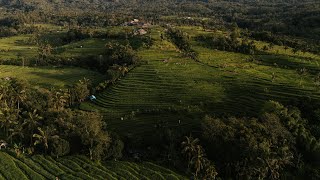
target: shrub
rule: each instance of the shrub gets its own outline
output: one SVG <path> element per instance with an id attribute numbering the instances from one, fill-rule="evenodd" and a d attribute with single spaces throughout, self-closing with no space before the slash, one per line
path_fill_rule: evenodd
<path id="1" fill-rule="evenodd" d="M 51 155 L 53 156 L 60 157 L 58 156 L 63 156 L 69 154 L 70 150 L 70 145 L 68 141 L 63 139 L 58 138 L 60 139 L 55 139 L 52 143 L 50 147 Z"/>
<path id="2" fill-rule="evenodd" d="M 109 148 L 108 149 L 106 153 L 106 154 L 105 158 L 109 158 L 110 160 L 110 158 L 117 159 L 122 158 L 122 152 L 124 148 L 124 144 L 120 139 L 120 137 L 115 134 L 112 134 L 111 137 L 112 141 Z"/>
<path id="3" fill-rule="evenodd" d="M 257 49 L 253 41 L 248 41 L 247 39 L 243 39 L 241 42 L 236 39 L 237 38 L 232 38 L 229 36 L 225 36 L 221 35 L 217 36 L 211 35 L 201 35 L 196 38 L 199 41 L 204 43 L 208 46 L 213 49 L 217 49 L 223 51 L 238 52 L 240 53 L 254 55 L 257 50 Z"/>
<path id="4" fill-rule="evenodd" d="M 191 46 L 186 37 L 186 33 L 185 35 L 181 30 L 177 30 L 172 28 L 168 28 L 167 32 L 166 30 L 166 35 L 173 44 L 182 52 L 184 56 L 189 57 L 194 60 L 197 60 L 198 54 L 198 53 L 194 51 L 191 47 Z"/>

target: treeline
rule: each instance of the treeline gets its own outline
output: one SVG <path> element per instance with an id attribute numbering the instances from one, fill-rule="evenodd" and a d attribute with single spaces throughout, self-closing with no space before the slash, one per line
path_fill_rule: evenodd
<path id="1" fill-rule="evenodd" d="M 210 158 L 215 161 L 220 176 L 227 179 L 279 179 L 283 174 L 284 169 L 290 166 L 293 161 L 294 148 L 293 148 L 295 143 L 290 133 L 284 128 L 279 119 L 271 115 L 266 114 L 257 119 L 239 118 L 217 119 L 219 118 L 206 117 L 203 126 L 203 141 L 209 152 L 215 152 L 209 154 Z"/>
<path id="2" fill-rule="evenodd" d="M 18 11 L 14 14 L 5 15 L 0 19 L 1 25 L 5 22 L 6 24 L 3 26 L 8 26 L 10 22 L 10 24 L 15 26 L 19 25 L 30 24 L 52 24 L 69 28 L 74 27 L 96 27 L 115 26 L 123 24 L 124 22 L 128 22 L 135 17 L 131 15 L 120 15 L 120 12 L 118 15 L 101 13 L 95 11 L 85 12 L 83 10 L 79 11 L 55 11 L 54 13 L 50 13 L 50 11 L 43 11 L 33 10 L 31 11 Z"/>
<path id="3" fill-rule="evenodd" d="M 136 52 L 128 42 L 124 44 L 112 41 L 105 45 L 105 51 L 99 55 L 86 55 L 79 57 L 69 58 L 57 56 L 55 54 L 56 49 L 49 44 L 47 44 L 40 42 L 38 49 L 38 56 L 34 58 L 29 59 L 22 56 L 23 55 L 18 55 L 16 59 L 1 60 L 0 64 L 10 65 L 27 66 L 53 66 L 57 67 L 66 66 L 74 66 L 92 70 L 99 72 L 106 77 L 106 80 L 95 85 L 95 87 L 92 87 L 94 93 L 101 91 L 113 84 L 122 77 L 126 75 L 130 70 L 137 66 L 142 62 Z"/>
<path id="4" fill-rule="evenodd" d="M 268 101 L 262 108 L 259 116 L 254 118 L 226 117 L 221 118 L 208 116 L 204 117 L 202 124 L 201 129 L 193 134 L 200 138 L 196 138 L 189 134 L 185 137 L 176 130 L 167 128 L 163 128 L 162 134 L 163 138 L 163 144 L 156 147 L 166 153 L 162 160 L 177 168 L 187 169 L 187 173 L 197 179 L 316 179 L 320 178 L 320 145 L 319 136 L 315 134 L 307 120 L 297 107 L 286 107 L 279 103 L 274 101 Z M 319 114 L 319 109 L 314 109 L 312 113 Z"/>
<path id="5" fill-rule="evenodd" d="M 294 3 L 281 1 L 277 1 L 278 6 L 270 6 L 276 2 L 261 1 L 257 2 L 240 2 L 236 4 L 233 2 L 221 1 L 217 2 L 213 1 L 206 2 L 200 1 L 186 1 L 173 3 L 168 1 L 154 2 L 138 2 L 130 1 L 124 4 L 113 2 L 107 2 L 108 6 L 113 7 L 111 14 L 101 13 L 98 7 L 89 5 L 95 2 L 83 3 L 95 9 L 90 12 L 77 11 L 71 12 L 63 8 L 55 13 L 46 12 L 34 10 L 23 10 L 26 12 L 17 12 L 15 16 L 10 16 L 2 20 L 4 23 L 19 24 L 22 28 L 24 24 L 45 23 L 50 23 L 71 28 L 79 26 L 83 26 L 101 27 L 119 25 L 129 21 L 135 18 L 144 19 L 155 24 L 161 24 L 194 25 L 201 26 L 205 29 L 219 29 L 224 30 L 234 23 L 237 23 L 241 28 L 256 32 L 260 32 L 267 31 L 277 35 L 273 38 L 272 43 L 278 44 L 280 38 L 283 44 L 304 51 L 319 52 L 319 37 L 317 29 L 319 25 L 319 15 L 320 4 L 314 1 L 306 2 L 298 2 L 299 8 L 294 7 Z M 15 35 L 17 28 L 7 27 L 2 30 L 3 34 L 10 35 Z M 285 35 L 295 37 L 295 36 L 311 39 L 303 43 L 291 40 Z M 42 6 L 51 6 L 49 1 Z M 128 10 L 128 13 L 123 13 L 123 10 Z M 171 17 L 161 17 L 161 15 L 166 15 Z M 259 33 L 253 37 L 262 36 Z M 288 9 L 288 11 L 282 11 L 282 9 Z M 67 5 L 76 6 L 71 3 Z M 62 6 L 63 2 L 58 3 Z M 22 6 L 27 4 L 21 3 Z"/>
<path id="6" fill-rule="evenodd" d="M 95 88 L 96 91 L 101 91 L 105 89 L 109 86 L 113 84 L 120 78 L 124 76 L 133 68 L 141 63 L 140 59 L 137 54 L 135 50 L 128 44 L 121 44 L 117 42 L 110 42 L 105 45 L 105 51 L 100 55 L 91 56 L 87 56 L 72 58 L 65 58 L 50 56 L 44 60 L 45 64 L 43 65 L 57 65 L 76 66 L 97 71 L 105 75 L 106 75 L 106 80 L 98 84 Z"/>
<path id="7" fill-rule="evenodd" d="M 195 1 L 176 1 L 160 0 L 143 2 L 145 1 L 92 1 L 82 0 L 77 2 L 55 1 L 46 1 L 34 3 L 29 1 L 12 1 L 14 2 L 5 1 L 3 8 L 12 9 L 16 10 L 18 17 L 26 23 L 43 22 L 71 26 L 69 25 L 92 26 L 118 25 L 127 21 L 126 18 L 131 17 L 143 17 L 152 21 L 158 24 L 161 16 L 176 16 L 173 21 L 187 25 L 198 25 L 203 17 L 210 19 L 202 22 L 208 22 L 209 26 L 214 27 L 213 25 L 225 26 L 235 22 L 243 29 L 247 28 L 254 31 L 266 30 L 275 34 L 296 36 L 319 40 L 319 34 L 317 30 L 319 26 L 319 15 L 320 4 L 317 0 L 297 1 L 282 0 L 272 1 Z M 193 19 L 185 17 L 198 17 Z M 103 13 L 108 11 L 108 14 Z"/>
<path id="8" fill-rule="evenodd" d="M 156 141 L 147 145 L 149 149 L 143 159 L 155 159 L 162 163 L 185 172 L 192 178 L 197 179 L 316 179 L 320 178 L 320 159 L 319 106 L 317 102 L 306 101 L 292 102 L 295 106 L 286 106 L 274 101 L 267 101 L 261 109 L 259 114 L 255 117 L 227 117 L 205 116 L 202 120 L 201 127 L 194 126 L 194 132 L 185 132 L 182 127 L 176 126 L 170 127 L 167 119 L 162 119 L 155 124 L 154 134 L 152 136 Z M 170 110 L 159 112 L 155 111 L 150 114 L 155 114 L 184 113 L 181 109 L 176 112 L 171 112 Z M 132 137 L 128 143 L 137 146 L 141 142 Z M 199 116 L 195 114 L 194 118 L 200 120 Z"/>
<path id="9" fill-rule="evenodd" d="M 254 32 L 250 33 L 250 37 L 255 39 L 258 40 L 268 42 L 276 45 L 290 47 L 295 49 L 295 51 L 310 52 L 312 52 L 318 54 L 320 53 L 320 47 L 319 43 L 315 42 L 307 42 L 303 40 L 293 39 L 289 37 L 285 36 L 277 35 L 270 33 L 272 32 L 264 31 L 258 32 L 260 31 L 256 32 Z"/>
<path id="10" fill-rule="evenodd" d="M 190 44 L 187 38 L 187 34 L 186 36 L 185 33 L 180 30 L 170 27 L 168 27 L 165 34 L 168 39 L 181 51 L 183 55 L 190 58 L 197 61 L 198 53 L 192 49 Z M 163 36 L 162 37 L 163 39 Z"/>
<path id="11" fill-rule="evenodd" d="M 112 31 L 112 29 L 108 29 L 107 31 L 100 31 L 94 28 L 86 27 L 75 27 L 69 29 L 66 34 L 62 35 L 61 39 L 64 43 L 68 43 L 85 39 L 90 38 L 104 38 L 122 40 L 128 40 L 136 38 L 145 43 L 149 43 L 147 42 L 152 40 L 148 39 L 148 36 L 144 36 L 136 37 L 134 35 L 134 29 L 132 28 L 128 28 L 124 30 L 116 30 Z"/>
<path id="12" fill-rule="evenodd" d="M 251 39 L 251 41 L 246 38 L 242 38 L 241 41 L 237 38 L 240 37 L 234 34 L 229 35 L 231 36 L 223 35 L 200 35 L 196 37 L 196 40 L 203 43 L 208 47 L 212 49 L 215 49 L 223 51 L 237 52 L 240 53 L 253 55 L 257 52 L 257 48 L 255 44 Z"/>
<path id="13" fill-rule="evenodd" d="M 223 119 L 206 117 L 203 126 L 203 133 L 202 137 L 208 150 L 215 153 L 209 154 L 210 159 L 217 164 L 217 168 L 220 175 L 225 178 L 248 179 L 278 179 L 287 178 L 291 179 L 300 178 L 307 178 L 311 179 L 320 177 L 319 165 L 320 149 L 320 142 L 311 133 L 308 127 L 307 120 L 302 117 L 300 111 L 296 108 L 288 108 L 274 101 L 271 101 L 266 103 L 261 112 L 260 117 L 251 119 L 245 118 L 233 118 Z"/>
<path id="14" fill-rule="evenodd" d="M 105 52 L 104 52 L 99 55 L 88 55 L 81 57 L 72 57 L 70 58 L 57 56 L 54 51 L 59 51 L 60 49 L 52 47 L 50 44 L 44 43 L 40 43 L 38 49 L 37 57 L 31 58 L 26 58 L 19 54 L 18 54 L 16 59 L 1 59 L 0 64 L 14 65 L 37 66 L 46 66 L 50 65 L 57 66 L 75 66 L 92 69 L 93 70 L 97 70 L 103 73 L 107 71 L 109 67 L 115 64 L 120 65 L 132 65 L 138 62 L 139 58 L 136 53 L 130 45 L 131 44 L 121 44 L 116 42 L 113 42 L 106 44 Z M 114 54 L 114 57 L 109 56 L 110 54 Z"/>
<path id="15" fill-rule="evenodd" d="M 87 98 L 90 92 L 89 90 L 90 86 L 86 79 L 80 81 L 66 90 L 53 89 L 49 90 L 45 89 L 34 89 L 26 82 L 7 77 L 0 80 L 1 87 L 0 88 L 1 99 L 0 108 L 2 135 L 10 146 L 15 150 L 17 157 L 23 153 L 28 154 L 40 153 L 49 154 L 56 157 L 66 155 L 72 153 L 80 153 L 88 155 L 92 160 L 99 160 L 107 158 L 119 158 L 122 154 L 123 144 L 116 136 L 106 131 L 106 127 L 100 114 L 95 112 L 86 112 L 74 109 L 72 107 Z"/>
<path id="16" fill-rule="evenodd" d="M 10 17 L 5 17 L 7 18 L 0 19 L 0 37 L 8 37 L 17 35 L 22 34 L 26 34 L 39 33 L 39 32 L 44 30 L 43 28 L 32 25 L 23 25 L 18 19 Z"/>

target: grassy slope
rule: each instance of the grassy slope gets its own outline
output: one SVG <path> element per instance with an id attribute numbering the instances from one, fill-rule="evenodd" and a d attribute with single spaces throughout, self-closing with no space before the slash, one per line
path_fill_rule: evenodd
<path id="1" fill-rule="evenodd" d="M 16 66 L 4 65 L 0 65 L 0 78 L 7 77 L 15 77 L 21 79 L 27 80 L 33 85 L 37 87 L 46 87 L 51 88 L 49 87 L 62 88 L 66 86 L 66 85 L 70 85 L 85 77 L 93 81 L 94 82 L 98 82 L 102 80 L 104 76 L 96 72 L 87 70 L 80 68 L 64 68 L 42 67 L 26 67 Z"/>
<path id="2" fill-rule="evenodd" d="M 19 35 L 21 36 L 16 36 L 10 37 L 0 38 L 0 54 L 1 60 L 6 59 L 16 59 L 20 53 L 20 55 L 22 55 L 27 58 L 32 58 L 36 56 L 37 54 L 37 47 L 33 45 L 27 45 L 26 43 L 31 36 L 29 35 Z"/>
<path id="3" fill-rule="evenodd" d="M 36 155 L 28 158 L 24 157 L 17 158 L 5 152 L 0 152 L 0 179 L 20 179 L 18 180 L 31 179 L 35 180 L 54 179 L 57 177 L 60 179 L 84 179 L 88 180 L 101 179 L 121 179 L 123 180 L 128 179 L 165 180 L 170 179 L 175 180 L 182 179 L 186 179 L 186 178 L 170 170 L 149 162 L 143 162 L 139 163 L 119 161 L 108 161 L 102 164 L 95 163 L 83 156 L 70 156 L 54 159 L 50 156 Z"/>
<path id="4" fill-rule="evenodd" d="M 0 59 L 2 60 L 17 59 L 19 55 L 23 55 L 24 58 L 29 59 L 36 58 L 38 55 L 38 47 L 35 45 L 31 45 L 25 44 L 32 35 L 23 35 L 19 36 L 15 36 L 4 38 L 0 38 Z M 81 54 L 90 55 L 94 55 L 99 54 L 103 52 L 103 48 L 107 41 L 100 39 L 85 39 L 85 40 L 73 42 L 67 45 L 57 46 L 58 52 L 55 56 L 66 57 L 75 57 L 83 55 Z M 56 33 L 57 34 L 48 34 L 48 40 L 54 44 L 54 37 L 60 35 Z M 80 48 L 81 45 L 84 48 Z"/>
<path id="5" fill-rule="evenodd" d="M 198 127 L 204 114 L 254 115 L 258 113 L 264 101 L 272 99 L 286 103 L 293 99 L 302 98 L 320 99 L 319 88 L 313 81 L 319 69 L 320 57 L 309 53 L 292 54 L 290 49 L 286 51 L 283 47 L 277 46 L 262 55 L 256 55 L 253 61 L 249 61 L 249 56 L 236 53 L 225 52 L 209 49 L 193 40 L 192 44 L 194 49 L 200 53 L 200 63 L 182 57 L 173 45 L 169 42 L 160 40 L 160 33 L 163 29 L 157 28 L 152 30 L 152 38 L 156 39 L 155 44 L 149 49 L 140 49 L 139 54 L 147 63 L 136 68 L 114 85 L 99 95 L 96 103 L 85 103 L 81 105 L 83 109 L 102 111 L 105 115 L 109 128 L 114 130 L 123 135 L 133 136 L 139 134 L 146 140 L 152 140 L 157 131 L 156 125 L 161 123 L 182 131 L 189 131 Z M 40 86 L 63 86 L 68 83 L 81 79 L 83 75 L 90 75 L 92 80 L 102 77 L 90 71 L 76 68 L 57 69 L 49 68 L 25 68 L 13 66 L 0 66 L 0 77 L 13 76 L 20 72 L 19 76 L 30 80 Z M 67 56 L 81 55 L 82 53 L 91 54 L 97 54 L 101 52 L 106 41 L 101 39 L 88 39 L 63 46 L 64 50 L 60 55 Z M 32 56 L 32 49 L 12 43 L 14 39 L 24 37 L 12 37 L 12 40 L 0 39 L 0 49 L 15 46 L 7 53 L 1 52 L 0 55 L 15 58 L 17 52 Z M 213 33 L 203 31 L 199 28 L 189 27 L 182 27 L 185 32 L 192 36 L 202 33 Z M 61 164 L 60 170 L 52 172 L 43 172 L 47 178 L 63 172 L 72 172 Z M 300 75 L 297 71 L 304 67 L 308 70 L 306 74 Z M 122 162 L 118 164 L 114 164 L 108 168 L 120 167 L 128 162 Z M 57 161 L 66 161 L 65 166 L 73 164 L 65 158 Z M 1 178 L 7 178 L 5 170 L 1 170 Z M 76 179 L 74 173 L 68 173 L 66 177 Z M 29 167 L 34 160 L 40 165 L 42 160 L 37 160 L 33 158 L 30 162 Z M 256 42 L 260 49 L 267 43 Z M 26 175 L 16 172 L 17 176 L 22 179 Z M 98 173 L 93 170 L 93 177 L 100 178 Z M 75 165 L 74 171 L 78 173 L 81 168 Z M 118 173 L 127 174 L 118 168 Z M 40 170 L 47 167 L 33 167 Z M 21 171 L 26 167 L 20 164 Z M 84 48 L 77 48 L 82 44 Z M 129 172 L 133 174 L 140 174 L 135 172 Z M 272 80 L 273 73 L 276 77 Z M 162 61 L 168 58 L 168 62 Z"/>
<path id="6" fill-rule="evenodd" d="M 26 67 L 16 66 L 0 65 L 0 77 L 15 77 L 27 80 L 34 85 L 41 87 L 53 87 L 60 88 L 73 83 L 85 77 L 91 80 L 95 83 L 100 82 L 106 77 L 99 73 L 81 68 L 69 67 L 64 68 L 44 67 Z M 32 35 L 20 35 L 10 37 L 0 38 L 0 60 L 16 59 L 20 56 L 28 59 L 37 58 L 38 54 L 38 47 L 35 45 L 29 45 L 27 43 Z M 88 39 L 81 41 L 72 43 L 62 46 L 55 47 L 63 50 L 54 55 L 56 56 L 67 57 L 75 57 L 80 56 L 83 54 L 97 54 L 98 50 L 100 53 L 106 41 L 98 39 Z M 37 24 L 35 25 L 47 30 L 46 39 L 53 44 L 55 44 L 56 37 L 60 37 L 67 30 L 63 27 L 47 24 Z M 84 46 L 84 48 L 79 48 L 80 44 Z"/>
<path id="7" fill-rule="evenodd" d="M 57 176 L 60 179 L 145 179 L 187 179 L 170 170 L 149 162 L 136 163 L 125 161 L 119 161 L 115 162 L 111 161 L 103 163 L 103 165 L 94 163 L 82 156 L 72 156 L 60 158 L 55 160 L 48 156 L 42 156 L 38 155 L 28 158 L 16 158 L 4 152 L 0 152 L 0 160 L 2 165 L 0 168 L 0 179 L 55 179 Z M 7 77 L 15 77 L 29 81 L 33 85 L 40 87 L 52 87 L 61 88 L 67 85 L 71 84 L 84 77 L 88 78 L 96 82 L 103 80 L 104 76 L 98 73 L 80 68 L 27 67 L 4 65 L 0 65 L 0 78 Z M 31 36 L 27 35 L 25 36 L 16 36 L 0 39 L 0 50 L 4 50 L 0 53 L 1 59 L 16 59 L 18 54 L 28 58 L 32 58 L 37 56 L 37 47 L 24 44 L 26 40 Z M 108 41 L 101 39 L 87 39 L 85 40 L 71 43 L 61 47 L 65 50 L 58 54 L 58 56 L 69 57 L 75 57 L 84 54 L 96 54 L 102 52 L 105 44 Z M 78 48 L 81 44 L 84 48 Z"/>
<path id="8" fill-rule="evenodd" d="M 319 88 L 313 80 L 319 68 L 320 57 L 309 53 L 292 54 L 290 49 L 286 50 L 278 45 L 263 55 L 256 55 L 254 61 L 250 61 L 250 56 L 237 53 L 225 52 L 209 49 L 195 41 L 192 42 L 193 48 L 200 53 L 200 63 L 182 57 L 172 44 L 166 41 L 160 41 L 159 33 L 162 29 L 153 29 L 152 37 L 156 39 L 155 45 L 149 49 L 140 49 L 139 54 L 147 63 L 136 68 L 114 86 L 99 94 L 96 103 L 88 103 L 81 105 L 85 109 L 97 109 L 105 113 L 109 127 L 123 135 L 142 134 L 146 135 L 156 131 L 156 124 L 162 121 L 166 121 L 167 126 L 174 127 L 185 130 L 196 129 L 205 114 L 228 115 L 256 115 L 265 101 L 272 99 L 286 103 L 299 98 L 320 99 Z M 199 28 L 189 27 L 181 27 L 192 36 L 202 33 L 213 33 L 203 31 Z M 309 70 L 303 75 L 299 75 L 298 70 L 304 67 Z M 260 49 L 267 43 L 256 42 Z M 161 60 L 170 59 L 167 63 Z M 175 112 L 171 109 L 180 109 Z M 271 79 L 274 73 L 275 78 Z M 308 57 L 313 58 L 308 61 Z M 144 138 L 153 138 L 149 136 Z"/>
<path id="9" fill-rule="evenodd" d="M 102 54 L 104 52 L 105 44 L 110 41 L 124 41 L 124 40 L 105 38 L 101 39 L 97 38 L 91 38 L 85 39 L 78 41 L 74 41 L 68 44 L 64 44 L 61 39 L 67 33 L 67 29 L 65 27 L 52 25 L 48 24 L 36 24 L 35 26 L 41 27 L 43 31 L 41 38 L 52 45 L 53 49 L 53 55 L 64 58 L 77 57 Z M 26 59 L 34 59 L 38 57 L 38 46 L 29 44 L 32 37 L 31 33 L 27 35 L 20 35 L 0 38 L 0 60 L 5 60 L 16 59 L 20 57 L 24 57 Z M 94 30 L 102 34 L 107 32 L 115 35 L 116 34 L 132 31 L 134 27 L 110 27 L 106 28 L 98 28 Z"/>

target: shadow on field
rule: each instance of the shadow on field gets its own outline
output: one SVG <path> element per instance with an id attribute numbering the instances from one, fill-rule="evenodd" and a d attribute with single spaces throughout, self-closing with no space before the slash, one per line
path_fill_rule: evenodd
<path id="1" fill-rule="evenodd" d="M 239 117 L 248 116 L 257 116 L 266 101 L 271 100 L 277 101 L 285 105 L 297 104 L 297 102 L 302 102 L 308 100 L 320 100 L 320 93 L 309 90 L 305 90 L 298 87 L 292 86 L 288 84 L 281 84 L 262 79 L 254 79 L 247 77 L 240 81 L 234 78 L 221 82 L 225 88 L 225 96 L 221 103 L 214 103 L 209 105 L 207 111 L 216 116 L 241 116 Z"/>
<path id="2" fill-rule="evenodd" d="M 318 74 L 320 69 L 318 65 L 314 64 L 312 64 L 308 61 L 311 59 L 301 57 L 293 56 L 282 55 L 269 53 L 255 56 L 259 59 L 258 64 L 266 65 L 267 66 L 276 67 L 284 69 L 289 69 L 299 71 L 305 68 L 307 72 L 313 75 L 317 75 Z"/>
<path id="3" fill-rule="evenodd" d="M 86 76 L 85 75 L 81 76 L 83 74 L 76 74 L 73 72 L 68 72 L 64 71 L 63 73 L 59 72 L 55 73 L 57 74 L 52 73 L 38 72 L 31 72 L 29 73 L 43 78 L 52 79 L 54 81 L 62 81 L 79 80 Z"/>

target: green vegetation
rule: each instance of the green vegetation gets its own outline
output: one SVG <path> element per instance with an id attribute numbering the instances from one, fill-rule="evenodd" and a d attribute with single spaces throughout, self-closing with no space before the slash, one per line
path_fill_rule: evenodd
<path id="1" fill-rule="evenodd" d="M 174 129 L 182 134 L 192 130 L 200 129 L 203 114 L 242 116 L 256 116 L 260 114 L 260 110 L 266 101 L 271 99 L 287 103 L 299 104 L 306 96 L 312 100 L 319 100 L 319 89 L 315 82 L 317 75 L 313 69 L 318 69 L 319 56 L 310 54 L 293 55 L 293 52 L 280 46 L 274 47 L 266 53 L 259 53 L 253 56 L 212 50 L 199 45 L 196 41 L 190 41 L 193 47 L 199 54 L 199 62 L 181 57 L 172 44 L 167 41 L 161 39 L 159 34 L 153 33 L 152 37 L 155 41 L 153 46 L 147 50 L 139 51 L 140 56 L 147 63 L 135 68 L 115 85 L 100 94 L 95 102 L 81 104 L 82 109 L 97 109 L 105 115 L 109 128 L 128 138 L 138 145 L 132 138 L 138 136 L 144 136 L 143 141 L 149 143 L 161 141 L 161 135 L 146 136 L 156 131 L 160 133 L 167 129 Z M 258 50 L 263 51 L 264 42 L 255 41 Z M 308 69 L 305 73 L 300 73 L 303 68 Z M 273 177 L 280 177 L 276 173 Z"/>
<path id="2" fill-rule="evenodd" d="M 61 88 L 65 88 L 65 87 L 75 83 L 79 80 L 84 78 L 84 77 L 91 80 L 95 83 L 97 83 L 104 79 L 103 75 L 99 73 L 79 68 L 61 67 L 26 67 L 7 65 L 0 65 L 0 78 L 11 77 L 17 78 L 28 81 L 34 86 L 50 88 L 50 87 Z"/>
<path id="3" fill-rule="evenodd" d="M 60 179 L 92 179 L 90 180 L 99 179 L 126 179 L 130 178 L 135 179 L 139 179 L 143 178 L 148 179 L 188 179 L 179 175 L 172 171 L 153 164 L 154 163 L 146 162 L 136 163 L 120 161 L 108 161 L 102 164 L 95 163 L 88 160 L 82 156 L 71 156 L 55 159 L 51 158 L 50 156 L 36 155 L 31 158 L 22 157 L 18 158 L 5 152 L 0 152 L 1 162 L 4 166 L 0 169 L 1 177 L 5 179 L 54 179 L 57 177 Z"/>
<path id="4" fill-rule="evenodd" d="M 319 17 L 320 3 L 315 0 L 304 0 L 297 2 L 282 0 L 239 1 L 235 0 L 223 1 L 132 1 L 81 0 L 75 1 L 36 1 L 26 0 L 12 1 L 0 0 L 0 158 L 3 165 L 0 169 L 0 179 L 197 179 L 320 179 L 320 120 Z"/>

